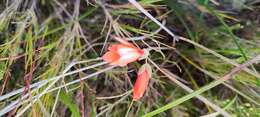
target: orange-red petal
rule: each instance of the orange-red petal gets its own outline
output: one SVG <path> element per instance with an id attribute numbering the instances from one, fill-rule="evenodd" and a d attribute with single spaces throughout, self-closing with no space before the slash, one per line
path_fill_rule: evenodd
<path id="1" fill-rule="evenodd" d="M 115 45 L 111 45 L 108 49 L 110 51 L 112 51 L 116 52 L 118 49 L 119 44 L 113 44 Z"/>
<path id="2" fill-rule="evenodd" d="M 130 53 L 124 55 L 119 58 L 118 63 L 119 66 L 125 66 L 129 63 L 136 61 L 140 56 L 138 53 L 134 52 Z"/>
<path id="3" fill-rule="evenodd" d="M 150 77 L 151 77 L 151 68 L 149 64 L 144 64 L 140 69 L 138 72 L 137 80 L 136 81 L 134 85 L 133 98 L 134 101 L 136 101 L 140 99 L 142 97 L 143 97 L 144 94 L 148 86 Z"/>
<path id="4" fill-rule="evenodd" d="M 145 91 L 148 85 L 149 79 L 147 70 L 146 70 L 141 74 L 139 74 L 134 86 L 133 99 L 135 101 L 139 100 L 142 96 L 143 97 Z"/>
<path id="5" fill-rule="evenodd" d="M 114 40 L 115 39 L 121 43 L 122 44 L 127 45 L 133 47 L 135 46 L 129 42 L 128 41 L 123 39 L 119 37 L 114 36 Z"/>
<path id="6" fill-rule="evenodd" d="M 119 37 L 114 37 L 116 40 L 120 42 L 120 44 L 115 44 L 109 47 L 108 49 L 109 51 L 102 56 L 103 60 L 104 60 L 112 65 L 126 66 L 127 64 L 135 61 L 139 59 L 144 53 L 144 51 L 143 50 L 136 47 L 134 45 L 127 41 Z"/>
<path id="7" fill-rule="evenodd" d="M 117 53 L 112 51 L 109 51 L 105 53 L 102 57 L 103 60 L 109 63 L 111 63 L 117 61 L 120 57 Z"/>

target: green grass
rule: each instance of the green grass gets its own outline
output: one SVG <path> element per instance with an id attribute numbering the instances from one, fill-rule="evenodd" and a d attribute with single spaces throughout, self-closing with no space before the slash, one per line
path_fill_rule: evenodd
<path id="1" fill-rule="evenodd" d="M 42 0 L 38 1 L 16 0 L 2 0 L 0 4 L 0 87 L 0 116 L 31 116 L 35 117 L 44 116 L 87 116 L 105 116 L 118 117 L 127 116 L 131 117 L 170 116 L 226 116 L 249 117 L 260 117 L 260 97 L 259 93 L 260 87 L 259 61 L 254 61 L 250 64 L 241 67 L 241 64 L 245 63 L 260 54 L 259 26 L 257 14 L 260 9 L 258 4 L 251 0 L 241 1 L 189 0 L 180 1 L 174 0 L 141 0 L 136 3 L 132 0 L 113 0 L 92 2 L 88 0 L 62 1 L 52 1 Z M 100 57 L 106 52 L 111 44 L 116 43 L 112 36 L 119 36 L 125 38 L 138 47 L 150 50 L 148 58 L 131 63 L 125 67 L 112 66 L 103 61 Z M 132 101 L 132 91 L 138 69 L 145 63 L 151 64 L 153 73 L 145 95 L 138 101 Z M 238 68 L 242 69 L 228 77 L 222 77 Z M 141 8 L 137 7 L 140 2 Z M 179 41 L 174 40 L 177 36 Z"/>

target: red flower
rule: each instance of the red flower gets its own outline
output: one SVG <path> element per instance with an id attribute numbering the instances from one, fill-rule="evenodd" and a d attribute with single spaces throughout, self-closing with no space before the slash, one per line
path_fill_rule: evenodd
<path id="1" fill-rule="evenodd" d="M 116 40 L 120 42 L 120 44 L 115 44 L 109 47 L 108 49 L 109 51 L 105 53 L 102 57 L 103 60 L 111 64 L 112 65 L 126 66 L 129 63 L 133 62 L 137 60 L 142 56 L 144 55 L 144 51 L 143 50 L 136 47 L 132 44 L 127 41 L 123 40 L 123 39 L 118 37 L 114 37 Z"/>
<path id="2" fill-rule="evenodd" d="M 152 72 L 151 68 L 149 64 L 145 64 L 139 69 L 137 79 L 134 85 L 133 98 L 134 101 L 136 101 L 140 99 L 142 97 L 143 97 L 144 94 L 148 86 L 149 80 L 151 78 L 151 74 Z"/>

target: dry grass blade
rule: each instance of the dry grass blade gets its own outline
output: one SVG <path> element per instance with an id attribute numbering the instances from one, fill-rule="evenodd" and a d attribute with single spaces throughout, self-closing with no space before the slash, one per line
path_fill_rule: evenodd
<path id="1" fill-rule="evenodd" d="M 169 71 L 167 69 L 161 68 L 155 63 L 151 60 L 149 60 L 154 66 L 172 81 L 182 88 L 189 93 L 191 93 L 195 91 L 193 90 L 184 84 L 177 80 L 178 79 L 182 79 L 180 78 Z M 231 117 L 231 115 L 222 109 L 218 106 L 213 103 L 206 98 L 200 95 L 197 95 L 196 98 L 197 98 L 214 109 L 216 111 L 220 113 L 224 116 L 227 117 Z"/>
<path id="2" fill-rule="evenodd" d="M 160 22 L 156 19 L 149 13 L 137 2 L 135 1 L 137 0 L 127 0 L 131 3 L 139 10 L 154 22 L 158 25 L 164 30 L 172 36 L 175 41 L 179 40 L 178 39 L 178 37 L 177 39 L 174 33 L 173 33 L 166 27 Z"/>
<path id="3" fill-rule="evenodd" d="M 42 116 L 52 117 L 77 116 L 113 116 L 118 117 L 125 116 L 138 117 L 146 113 L 161 116 L 238 116 L 259 116 L 260 82 L 259 65 L 253 65 L 249 67 L 240 65 L 260 53 L 259 31 L 258 2 L 239 0 L 135 0 L 0 0 L 0 116 L 31 116 L 35 117 Z M 137 81 L 140 65 L 153 63 L 153 73 L 143 96 L 137 101 L 133 101 L 134 96 L 133 85 Z M 102 59 L 105 54 L 110 55 L 112 59 L 129 60 L 136 54 L 131 54 L 133 49 L 119 49 L 124 45 L 114 40 L 114 36 L 123 38 L 144 51 L 137 54 L 143 55 L 137 60 L 129 63 L 125 66 L 114 69 L 110 62 Z M 168 105 L 170 98 L 175 100 Z M 175 107 L 167 112 L 162 111 Z M 120 57 L 123 52 L 126 57 Z M 196 100 L 189 101 L 192 97 Z M 234 68 L 229 74 L 225 74 Z M 150 112 L 158 108 L 155 112 Z"/>
<path id="4" fill-rule="evenodd" d="M 245 68 L 255 63 L 258 63 L 260 60 L 260 55 L 257 55 L 257 56 L 250 60 L 249 60 L 242 64 L 237 67 L 236 67 L 229 72 L 221 78 L 216 80 L 205 86 L 185 96 L 174 101 L 173 101 L 166 105 L 158 109 L 148 113 L 144 115 L 144 117 L 148 117 L 153 116 L 169 109 L 186 101 L 192 98 L 197 96 L 202 93 L 209 90 L 214 87 L 232 78 L 232 76 L 239 72 Z"/>

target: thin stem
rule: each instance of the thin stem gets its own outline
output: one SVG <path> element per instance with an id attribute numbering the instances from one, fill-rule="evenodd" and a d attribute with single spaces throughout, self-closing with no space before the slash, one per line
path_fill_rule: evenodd
<path id="1" fill-rule="evenodd" d="M 130 104 L 126 113 L 125 117 L 128 117 L 128 115 L 130 111 L 134 101 L 133 99 Z"/>

